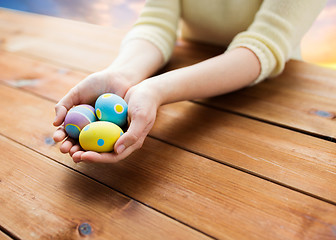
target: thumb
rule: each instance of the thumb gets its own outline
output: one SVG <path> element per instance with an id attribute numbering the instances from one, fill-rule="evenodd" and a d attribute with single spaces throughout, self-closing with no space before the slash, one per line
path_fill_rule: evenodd
<path id="1" fill-rule="evenodd" d="M 55 126 L 60 126 L 63 122 L 67 113 L 68 110 L 75 105 L 79 103 L 78 99 L 79 99 L 76 87 L 74 87 L 55 105 L 55 116 L 56 114 L 53 124 Z"/>
<path id="2" fill-rule="evenodd" d="M 140 140 L 140 136 L 128 131 L 119 138 L 114 147 L 114 151 L 118 154 L 119 154 L 123 153 L 125 149 L 129 148 L 130 146 L 134 145 Z M 141 145 L 141 141 L 138 148 L 137 146 L 136 149 L 140 148 L 142 144 Z"/>
<path id="3" fill-rule="evenodd" d="M 114 149 L 117 154 L 121 154 L 124 150 L 132 146 L 133 146 L 133 150 L 139 149 L 142 145 L 145 138 L 147 134 L 145 121 L 141 121 L 140 119 L 136 119 L 132 121 L 128 129 L 118 140 L 115 145 Z"/>
<path id="4" fill-rule="evenodd" d="M 55 107 L 55 116 L 56 114 L 53 124 L 55 126 L 60 126 L 63 122 L 67 113 L 67 108 L 61 105 L 58 105 L 58 103 Z"/>

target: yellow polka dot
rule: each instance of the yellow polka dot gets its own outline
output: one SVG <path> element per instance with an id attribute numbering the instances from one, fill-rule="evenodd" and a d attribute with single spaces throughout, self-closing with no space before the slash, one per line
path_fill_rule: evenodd
<path id="1" fill-rule="evenodd" d="M 115 111 L 118 113 L 122 113 L 124 109 L 122 105 L 118 104 L 116 104 L 115 107 Z"/>
<path id="2" fill-rule="evenodd" d="M 96 114 L 99 120 L 100 118 L 101 120 L 101 113 L 100 109 L 98 109 L 96 110 Z"/>
<path id="3" fill-rule="evenodd" d="M 108 98 L 112 96 L 112 94 L 108 93 L 106 95 L 105 93 L 102 97 L 104 98 Z"/>

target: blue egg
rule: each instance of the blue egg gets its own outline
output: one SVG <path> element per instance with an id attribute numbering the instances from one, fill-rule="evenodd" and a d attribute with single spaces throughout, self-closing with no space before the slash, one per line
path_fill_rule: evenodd
<path id="1" fill-rule="evenodd" d="M 124 99 L 119 96 L 115 94 L 109 93 L 105 93 L 100 96 L 96 101 L 95 105 L 95 109 L 96 115 L 100 121 L 108 121 L 116 124 L 121 127 L 125 125 L 127 122 L 127 114 L 128 106 Z"/>

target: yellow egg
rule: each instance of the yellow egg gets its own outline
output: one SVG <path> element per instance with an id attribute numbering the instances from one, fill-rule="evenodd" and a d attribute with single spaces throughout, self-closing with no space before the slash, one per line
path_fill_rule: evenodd
<path id="1" fill-rule="evenodd" d="M 109 152 L 113 151 L 114 145 L 118 138 L 124 133 L 120 127 L 113 123 L 105 121 L 98 121 L 89 124 L 84 127 L 79 136 L 79 142 L 81 146 L 84 150 L 90 151 L 103 152 Z"/>

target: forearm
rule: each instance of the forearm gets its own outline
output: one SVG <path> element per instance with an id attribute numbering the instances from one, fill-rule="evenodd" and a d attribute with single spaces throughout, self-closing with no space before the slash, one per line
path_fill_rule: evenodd
<path id="1" fill-rule="evenodd" d="M 135 150 L 141 147 L 145 138 L 154 124 L 157 110 L 160 105 L 173 102 L 198 98 L 208 97 L 225 93 L 236 90 L 249 84 L 258 77 L 260 70 L 260 66 L 258 58 L 250 50 L 243 48 L 239 48 L 192 66 L 173 71 L 147 79 L 129 89 L 125 97 L 128 104 L 128 116 L 130 120 L 130 124 L 127 132 L 120 137 L 115 146 L 116 151 L 118 154 L 117 158 L 123 158 Z"/>
<path id="2" fill-rule="evenodd" d="M 153 75 L 162 66 L 163 62 L 163 58 L 161 53 L 156 46 L 149 42 L 145 40 L 140 39 L 136 39 L 128 42 L 121 50 L 117 57 L 110 66 L 106 68 L 106 70 L 115 73 L 122 75 L 124 78 L 129 80 L 134 85 L 147 78 Z"/>
<path id="3" fill-rule="evenodd" d="M 250 84 L 257 78 L 260 72 L 260 64 L 258 59 L 253 52 L 245 48 L 238 48 L 231 51 L 191 66 L 172 71 L 146 80 L 144 83 L 150 88 L 158 94 L 159 98 L 160 104 L 165 104 L 179 101 L 210 97 L 223 94 L 237 90 Z"/>

